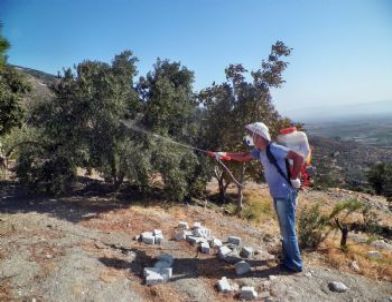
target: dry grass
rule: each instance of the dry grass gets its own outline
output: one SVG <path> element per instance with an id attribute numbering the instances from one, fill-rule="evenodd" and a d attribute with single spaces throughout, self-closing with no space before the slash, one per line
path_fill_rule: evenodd
<path id="1" fill-rule="evenodd" d="M 381 280 L 392 281 L 392 251 L 379 251 L 383 258 L 380 259 L 372 259 L 368 257 L 368 252 L 374 250 L 374 248 L 366 244 L 362 244 L 351 242 L 348 245 L 346 250 L 342 250 L 339 245 L 340 237 L 338 236 L 330 236 L 323 244 L 318 251 L 319 251 L 321 257 L 319 259 L 320 263 L 312 263 L 315 264 L 322 264 L 333 267 L 341 271 L 349 272 L 362 275 L 372 279 Z M 351 265 L 354 260 L 357 263 L 361 271 L 355 271 Z"/>

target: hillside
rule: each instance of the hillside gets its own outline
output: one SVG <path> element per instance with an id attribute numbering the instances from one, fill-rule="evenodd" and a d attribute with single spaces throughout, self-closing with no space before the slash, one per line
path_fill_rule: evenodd
<path id="1" fill-rule="evenodd" d="M 238 291 L 222 295 L 215 287 L 218 280 L 225 276 L 236 287 L 245 285 L 254 286 L 262 301 L 390 301 L 392 294 L 392 255 L 390 239 L 373 241 L 384 244 L 373 245 L 371 238 L 363 233 L 349 235 L 349 252 L 338 250 L 339 233 L 332 234 L 327 244 L 317 252 L 304 252 L 305 270 L 300 274 L 287 275 L 277 267 L 279 244 L 278 227 L 275 218 L 272 214 L 270 201 L 266 188 L 248 182 L 246 192 L 247 198 L 255 198 L 267 210 L 258 224 L 223 214 L 222 208 L 207 203 L 205 207 L 194 205 L 185 206 L 152 199 L 144 200 L 134 194 L 106 195 L 91 188 L 73 196 L 56 199 L 23 197 L 17 187 L 9 186 L 9 190 L 3 190 L 0 205 L 0 301 L 222 301 L 238 301 Z M 218 259 L 215 249 L 208 254 L 196 253 L 196 247 L 184 241 L 174 241 L 175 228 L 179 221 L 186 221 L 191 225 L 197 221 L 209 228 L 213 235 L 225 241 L 228 235 L 240 236 L 244 245 L 251 246 L 258 252 L 254 257 L 245 260 L 252 266 L 251 272 L 237 277 L 233 265 Z M 382 224 L 392 227 L 392 221 L 385 199 L 340 190 L 302 192 L 300 207 L 320 200 L 326 209 L 333 207 L 336 202 L 352 197 L 367 200 L 379 217 Z M 144 267 L 151 266 L 161 253 L 169 253 L 174 257 L 173 276 L 169 282 L 151 286 L 145 285 L 142 273 Z M 135 241 L 134 237 L 142 232 L 158 228 L 162 230 L 164 238 L 160 245 L 148 245 Z M 346 292 L 338 293 L 330 290 L 327 285 L 333 281 L 343 282 L 348 288 Z M 371 250 L 382 258 L 369 258 Z M 209 188 L 211 194 L 216 189 L 216 184 L 211 183 Z"/>
<path id="2" fill-rule="evenodd" d="M 48 100 L 53 96 L 51 90 L 50 92 L 49 86 L 55 83 L 57 78 L 53 75 L 37 70 L 20 66 L 13 65 L 14 68 L 24 74 L 27 80 L 31 86 L 31 91 L 25 98 L 25 105 L 29 108 L 35 104 Z"/>

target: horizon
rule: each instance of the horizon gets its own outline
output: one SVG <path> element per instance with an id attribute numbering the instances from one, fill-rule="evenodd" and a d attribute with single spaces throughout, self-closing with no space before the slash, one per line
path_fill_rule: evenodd
<path id="1" fill-rule="evenodd" d="M 8 63 L 43 71 L 54 75 L 63 68 L 71 67 L 85 60 L 95 60 L 110 62 L 115 55 L 126 49 L 132 50 L 138 59 L 138 77 L 150 71 L 157 57 L 180 62 L 195 73 L 194 87 L 196 91 L 209 86 L 214 81 L 218 83 L 225 81 L 224 70 L 230 63 L 242 63 L 249 71 L 257 69 L 262 59 L 266 58 L 274 41 L 280 40 L 293 49 L 292 55 L 287 58 L 289 65 L 283 76 L 286 82 L 281 88 L 272 90 L 273 103 L 282 115 L 292 117 L 312 108 L 332 109 L 336 107 L 378 103 L 392 101 L 392 85 L 388 82 L 392 77 L 392 61 L 389 56 L 392 51 L 392 3 L 384 0 L 372 1 L 301 1 L 295 3 L 288 1 L 245 1 L 241 2 L 217 0 L 211 1 L 204 0 L 183 2 L 179 1 L 165 3 L 158 1 L 148 1 L 141 3 L 134 1 L 117 0 L 112 2 L 86 0 L 82 2 L 61 0 L 17 1 L 3 0 L 0 4 L 0 21 L 4 22 L 2 32 L 12 45 L 8 53 Z"/>

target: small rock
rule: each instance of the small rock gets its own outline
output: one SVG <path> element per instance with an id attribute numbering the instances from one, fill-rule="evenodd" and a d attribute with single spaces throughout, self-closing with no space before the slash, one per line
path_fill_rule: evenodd
<path id="1" fill-rule="evenodd" d="M 223 277 L 218 281 L 217 286 L 219 291 L 225 293 L 232 292 L 233 290 L 233 289 L 230 285 L 226 277 Z"/>
<path id="2" fill-rule="evenodd" d="M 241 256 L 245 258 L 249 258 L 252 257 L 254 252 L 253 253 L 253 248 L 251 247 L 243 247 L 241 251 Z"/>
<path id="3" fill-rule="evenodd" d="M 257 292 L 255 291 L 254 287 L 245 286 L 241 288 L 240 295 L 240 299 L 251 300 L 256 299 L 258 296 Z"/>
<path id="4" fill-rule="evenodd" d="M 352 261 L 351 266 L 352 270 L 358 273 L 359 272 L 362 270 L 360 268 L 356 261 Z"/>
<path id="5" fill-rule="evenodd" d="M 247 273 L 251 271 L 251 267 L 248 263 L 244 261 L 241 261 L 235 264 L 236 275 L 242 275 Z"/>
<path id="6" fill-rule="evenodd" d="M 368 253 L 368 257 L 372 259 L 378 259 L 382 258 L 382 256 L 380 252 L 376 251 L 369 251 Z"/>
<path id="7" fill-rule="evenodd" d="M 392 250 L 392 244 L 390 244 L 386 242 L 383 240 L 376 240 L 371 243 L 371 247 L 372 246 L 379 249 Z"/>
<path id="8" fill-rule="evenodd" d="M 180 229 L 185 229 L 185 230 L 189 229 L 189 227 L 188 223 L 184 221 L 181 221 L 179 222 L 177 227 Z"/>
<path id="9" fill-rule="evenodd" d="M 309 272 L 305 273 L 305 276 L 309 278 L 313 277 L 311 276 L 313 275 Z"/>
<path id="10" fill-rule="evenodd" d="M 52 259 L 54 257 L 52 255 L 48 254 L 46 254 L 46 258 L 48 259 Z"/>
<path id="11" fill-rule="evenodd" d="M 336 281 L 331 281 L 333 282 L 329 282 L 328 285 L 329 289 L 334 292 L 338 292 L 340 293 L 344 292 L 348 290 L 348 288 L 344 283 Z"/>
<path id="12" fill-rule="evenodd" d="M 227 240 L 228 242 L 232 244 L 239 245 L 241 244 L 241 238 L 237 236 L 229 236 Z"/>
<path id="13" fill-rule="evenodd" d="M 95 247 L 98 249 L 104 249 L 107 247 L 101 242 L 97 241 L 96 243 L 95 241 Z"/>
<path id="14" fill-rule="evenodd" d="M 277 276 L 273 275 L 269 275 L 269 280 L 272 281 L 277 280 Z"/>

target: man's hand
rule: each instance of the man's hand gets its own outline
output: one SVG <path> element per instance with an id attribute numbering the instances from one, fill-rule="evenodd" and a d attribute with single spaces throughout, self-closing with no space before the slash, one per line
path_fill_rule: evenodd
<path id="1" fill-rule="evenodd" d="M 301 182 L 299 178 L 295 178 L 297 179 L 290 179 L 291 184 L 293 188 L 298 189 L 300 189 L 301 185 Z"/>
<path id="2" fill-rule="evenodd" d="M 207 152 L 208 156 L 215 158 L 217 160 L 231 160 L 231 156 L 230 158 L 227 154 L 227 152 L 215 152 L 209 151 Z"/>

